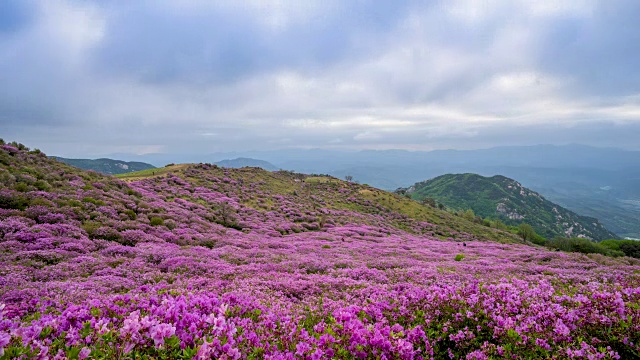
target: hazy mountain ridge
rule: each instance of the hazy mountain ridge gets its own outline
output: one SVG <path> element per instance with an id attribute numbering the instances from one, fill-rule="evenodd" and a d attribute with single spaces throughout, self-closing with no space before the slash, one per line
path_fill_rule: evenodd
<path id="1" fill-rule="evenodd" d="M 108 158 L 90 159 L 76 159 L 57 157 L 53 156 L 52 158 L 56 160 L 84 170 L 92 170 L 101 173 L 111 175 L 134 172 L 144 170 L 155 168 L 153 165 L 143 162 L 127 161 L 116 160 Z"/>
<path id="2" fill-rule="evenodd" d="M 583 237 L 596 240 L 602 240 L 619 237 L 608 230 L 595 218 L 579 215 L 547 200 L 539 194 L 523 186 L 515 180 L 502 176 L 485 177 L 475 174 L 447 174 L 426 181 L 420 182 L 406 189 L 406 193 L 410 194 L 413 199 L 420 200 L 427 198 L 432 198 L 451 208 L 460 210 L 471 209 L 479 216 L 499 219 L 510 225 L 525 223 L 531 224 L 538 233 L 548 238 L 552 238 L 556 236 L 569 237 Z"/>
<path id="3" fill-rule="evenodd" d="M 257 159 L 240 157 L 240 158 L 222 160 L 214 163 L 217 165 L 222 167 L 231 168 L 254 167 L 258 167 L 268 171 L 275 171 L 280 169 L 280 168 L 269 162 L 263 160 Z"/>

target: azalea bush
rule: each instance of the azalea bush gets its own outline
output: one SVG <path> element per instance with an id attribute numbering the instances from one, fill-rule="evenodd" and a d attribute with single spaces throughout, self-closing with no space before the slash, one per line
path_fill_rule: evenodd
<path id="1" fill-rule="evenodd" d="M 428 209 L 434 221 L 404 213 L 399 200 L 361 185 L 337 181 L 308 183 L 298 174 L 219 168 L 204 163 L 126 183 L 115 178 L 82 171 L 54 161 L 39 152 L 5 144 L 0 147 L 0 358 L 82 359 L 296 359 L 563 358 L 626 359 L 640 356 L 640 262 L 632 258 L 550 251 L 517 243 L 502 243 L 447 225 L 446 213 Z M 495 239 L 509 239 L 508 235 L 496 232 Z M 26 184 L 24 191 L 15 190 L 16 183 Z"/>

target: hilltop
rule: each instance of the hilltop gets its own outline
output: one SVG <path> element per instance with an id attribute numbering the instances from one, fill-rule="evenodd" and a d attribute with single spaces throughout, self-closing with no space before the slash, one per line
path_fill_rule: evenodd
<path id="1" fill-rule="evenodd" d="M 640 176 L 640 152 L 619 149 L 601 148 L 574 144 L 561 146 L 545 145 L 501 147 L 471 150 L 441 150 L 425 151 L 379 150 L 347 151 L 315 149 L 301 149 L 182 155 L 184 156 L 152 155 L 140 158 L 155 163 L 164 163 L 239 157 L 258 158 L 275 164 L 280 168 L 306 173 L 328 174 L 342 179 L 349 175 L 359 182 L 389 191 L 448 173 L 476 173 L 483 176 L 503 175 L 517 180 L 524 186 L 542 195 L 549 200 L 579 214 L 597 218 L 606 228 L 623 237 L 640 238 L 640 189 L 638 180 Z"/>
<path id="2" fill-rule="evenodd" d="M 539 194 L 522 186 L 518 181 L 499 175 L 488 177 L 468 173 L 466 174 L 448 174 L 418 183 L 405 190 L 413 199 L 420 200 L 432 198 L 450 208 L 462 210 L 471 209 L 475 214 L 485 218 L 499 219 L 509 225 L 517 225 L 521 223 L 528 223 L 540 234 L 548 238 L 559 236 L 564 237 L 581 237 L 597 240 L 614 239 L 619 237 L 607 230 L 597 219 L 579 215 L 547 200 Z"/>
<path id="3" fill-rule="evenodd" d="M 0 144 L 0 352 L 7 358 L 23 357 L 112 358 L 256 359 L 400 357 L 407 360 L 422 357 L 563 357 L 567 354 L 633 357 L 640 351 L 639 262 L 635 259 L 557 252 L 524 244 L 513 234 L 484 226 L 388 192 L 326 176 L 312 176 L 283 171 L 271 172 L 256 168 L 226 169 L 210 164 L 181 164 L 113 177 L 72 167 L 18 144 Z"/>
<path id="4" fill-rule="evenodd" d="M 92 170 L 100 173 L 112 175 L 133 172 L 156 168 L 153 165 L 142 162 L 129 162 L 107 158 L 93 159 L 74 159 L 58 157 L 51 157 L 54 159 L 84 170 Z"/>

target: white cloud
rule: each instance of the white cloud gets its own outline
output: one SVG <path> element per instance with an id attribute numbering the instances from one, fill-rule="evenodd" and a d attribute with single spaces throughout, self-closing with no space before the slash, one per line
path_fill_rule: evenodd
<path id="1" fill-rule="evenodd" d="M 377 140 L 382 138 L 381 134 L 370 131 L 366 131 L 359 133 L 354 136 L 353 139 L 357 141 L 368 140 Z"/>
<path id="2" fill-rule="evenodd" d="M 162 56 L 139 59 L 131 65 L 135 71 L 100 68 L 100 60 L 107 58 L 105 46 L 116 30 L 140 32 L 149 24 L 130 24 L 133 18 L 117 16 L 130 9 L 118 3 L 56 1 L 39 3 L 34 22 L 27 30 L 0 39 L 0 70 L 5 74 L 0 89 L 0 122 L 12 115 L 20 121 L 11 121 L 14 134 L 29 134 L 25 129 L 47 126 L 70 130 L 68 134 L 88 134 L 96 151 L 158 152 L 198 146 L 202 149 L 294 146 L 394 147 L 415 148 L 423 145 L 414 139 L 448 139 L 450 148 L 499 125 L 507 129 L 533 125 L 566 124 L 570 126 L 591 122 L 632 123 L 640 122 L 640 101 L 636 91 L 618 96 L 606 92 L 585 94 L 575 90 L 584 76 L 581 72 L 551 70 L 538 60 L 553 39 L 547 29 L 567 26 L 566 34 L 593 34 L 598 23 L 591 21 L 597 4 L 590 1 L 539 2 L 524 1 L 446 1 L 433 6 L 414 4 L 412 10 L 384 13 L 365 19 L 335 16 L 350 7 L 341 2 L 213 2 L 192 0 L 175 2 L 127 4 L 142 12 L 150 5 L 165 18 L 180 15 L 185 24 L 192 17 L 200 22 L 203 32 L 219 36 L 222 42 L 208 42 L 207 36 L 193 40 L 194 32 L 165 32 L 160 35 L 147 34 L 150 43 L 133 43 L 143 49 L 171 40 L 180 49 L 150 48 L 173 59 L 165 64 Z M 215 14 L 233 25 L 235 17 L 265 33 L 242 33 L 238 41 L 257 41 L 246 48 L 225 39 L 227 35 L 200 18 Z M 206 72 L 217 64 L 212 54 L 230 55 L 222 64 L 230 68 L 210 70 L 216 74 L 237 71 L 238 75 L 223 79 Z M 146 81 L 144 76 L 146 68 L 168 73 L 168 80 Z M 136 128 L 125 140 L 137 145 L 128 149 L 119 135 Z M 317 35 L 308 29 L 325 21 L 333 28 L 317 26 Z M 305 40 L 318 42 L 322 46 L 305 48 Z M 146 53 L 142 51 L 118 55 L 135 57 Z M 182 79 L 179 74 L 186 69 L 195 71 Z"/>

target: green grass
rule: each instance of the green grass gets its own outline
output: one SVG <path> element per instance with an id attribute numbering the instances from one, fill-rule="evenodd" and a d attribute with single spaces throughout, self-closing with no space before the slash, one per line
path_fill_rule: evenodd
<path id="1" fill-rule="evenodd" d="M 465 232 L 476 235 L 481 238 L 490 239 L 505 243 L 520 242 L 520 239 L 515 235 L 509 232 L 501 230 L 489 228 L 484 226 L 454 215 L 442 210 L 423 205 L 418 202 L 393 193 L 371 188 L 360 190 L 361 195 L 368 199 L 382 204 L 389 209 L 398 213 L 406 215 L 420 221 L 424 221 L 456 230 L 460 232 Z M 445 234 L 444 237 L 449 236 Z"/>
<path id="2" fill-rule="evenodd" d="M 330 177 L 324 176 L 311 176 L 304 179 L 305 183 L 317 184 L 318 183 L 341 183 L 342 181 L 338 179 Z"/>
<path id="3" fill-rule="evenodd" d="M 273 203 L 269 196 L 280 195 L 290 197 L 297 203 L 306 204 L 307 210 L 314 211 L 318 208 L 325 208 L 375 214 L 382 212 L 406 215 L 409 219 L 392 221 L 395 226 L 406 231 L 413 232 L 412 226 L 417 222 L 426 222 L 436 225 L 435 235 L 441 238 L 456 237 L 455 233 L 460 232 L 472 234 L 480 239 L 493 240 L 505 243 L 521 242 L 517 236 L 508 232 L 484 226 L 446 212 L 393 193 L 327 176 L 309 176 L 286 171 L 270 172 L 255 168 L 227 169 L 218 167 L 206 170 L 218 178 L 226 177 L 245 184 L 253 184 L 255 189 L 270 195 L 262 198 L 262 204 L 258 203 L 257 199 L 246 194 L 239 199 L 243 205 L 261 211 L 269 211 Z M 188 176 L 186 170 L 190 164 L 180 164 L 161 168 L 119 175 L 117 177 L 126 181 L 134 181 L 164 175 L 171 172 L 198 186 L 209 186 L 203 178 Z M 312 198 L 321 199 L 320 203 Z M 354 203 L 350 198 L 358 199 Z"/>
<path id="4" fill-rule="evenodd" d="M 148 169 L 135 172 L 113 175 L 116 177 L 123 180 L 128 181 L 134 181 L 152 177 L 164 175 L 171 172 L 178 172 L 188 167 L 191 164 L 180 164 L 168 166 L 161 168 Z"/>

